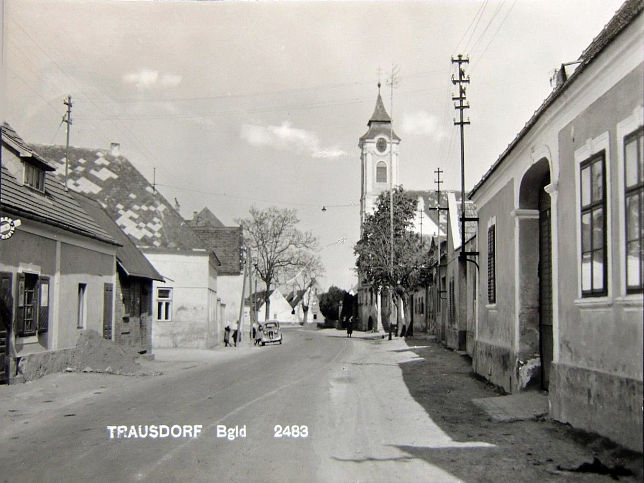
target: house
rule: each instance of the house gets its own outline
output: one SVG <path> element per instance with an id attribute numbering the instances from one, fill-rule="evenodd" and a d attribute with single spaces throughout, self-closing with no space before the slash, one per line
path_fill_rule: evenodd
<path id="1" fill-rule="evenodd" d="M 74 197 L 82 208 L 121 245 L 116 248 L 116 273 L 113 298 L 114 302 L 113 324 L 103 324 L 103 337 L 116 343 L 133 347 L 141 353 L 150 353 L 152 346 L 152 298 L 154 281 L 165 281 L 129 238 L 115 223 L 97 202 L 75 192 Z M 107 314 L 106 319 L 111 318 Z"/>
<path id="2" fill-rule="evenodd" d="M 221 320 L 230 325 L 239 319 L 241 301 L 244 281 L 243 276 L 242 257 L 243 243 L 242 230 L 240 226 L 226 227 L 206 206 L 199 212 L 194 212 L 192 220 L 187 220 L 188 224 L 199 237 L 207 248 L 216 253 L 220 263 L 217 270 L 217 282 L 218 296 L 227 302 L 222 307 Z"/>
<path id="3" fill-rule="evenodd" d="M 533 387 L 547 389 L 552 418 L 603 435 L 633 450 L 642 452 L 642 335 L 644 277 L 642 201 L 644 197 L 643 141 L 644 15 L 644 1 L 627 0 L 574 64 L 560 69 L 554 89 L 469 195 L 477 206 L 480 274 L 477 297 L 477 319 L 473 358 L 473 370 L 512 394 Z"/>
<path id="4" fill-rule="evenodd" d="M 152 333 L 152 348 L 184 347 L 207 348 L 223 343 L 224 324 L 221 316 L 222 306 L 227 302 L 218 295 L 217 272 L 220 263 L 215 253 L 206 246 L 173 206 L 166 200 L 120 152 L 119 145 L 113 142 L 109 149 L 69 148 L 68 188 L 98 201 L 116 223 L 129 237 L 165 280 L 154 280 L 152 298 L 153 310 Z M 58 168 L 64 168 L 65 146 L 33 146 L 40 154 Z"/>
<path id="5" fill-rule="evenodd" d="M 46 370 L 62 370 L 63 358 L 58 358 L 65 350 L 74 348 L 82 330 L 88 329 L 103 333 L 104 327 L 112 325 L 113 290 L 115 283 L 116 252 L 120 244 L 88 214 L 54 174 L 55 167 L 23 141 L 10 125 L 3 123 L 1 130 L 1 188 L 2 236 L 0 240 L 0 300 L 1 309 L 0 336 L 4 341 L 0 358 L 0 378 L 3 382 L 14 381 L 19 368 L 42 367 Z"/>
<path id="6" fill-rule="evenodd" d="M 460 221 L 463 214 L 463 206 L 461 200 L 461 193 L 451 191 L 447 193 L 447 201 L 446 272 L 446 284 L 442 287 L 446 291 L 447 307 L 442 332 L 447 346 L 455 350 L 463 351 L 467 349 L 468 332 L 470 337 L 470 346 L 472 342 L 471 338 L 473 321 L 472 315 L 474 311 L 472 283 L 468 285 L 468 281 L 472 277 L 476 278 L 476 261 L 475 256 L 466 254 L 475 253 L 477 224 L 473 221 L 466 221 L 464 225 Z M 470 200 L 465 200 L 465 218 L 474 220 L 476 216 L 476 208 Z M 465 231 L 464 237 L 462 233 L 463 226 Z M 464 239 L 465 247 L 461 250 Z M 470 295 L 468 298 L 468 288 Z"/>
<path id="7" fill-rule="evenodd" d="M 278 288 L 271 292 L 269 299 L 270 313 L 268 319 L 268 321 L 277 321 L 283 323 L 299 323 L 298 317 L 290 303 L 286 299 L 281 290 Z M 266 303 L 262 303 L 258 309 L 257 318 L 258 322 L 262 323 L 266 321 L 265 311 L 266 307 Z"/>
<path id="8" fill-rule="evenodd" d="M 317 323 L 320 319 L 319 303 L 318 294 L 321 288 L 316 279 L 312 279 L 307 287 L 289 292 L 286 299 L 290 304 L 298 322 L 302 324 L 307 323 Z"/>

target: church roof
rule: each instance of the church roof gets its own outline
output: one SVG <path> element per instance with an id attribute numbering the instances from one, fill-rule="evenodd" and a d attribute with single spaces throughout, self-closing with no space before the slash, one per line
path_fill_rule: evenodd
<path id="1" fill-rule="evenodd" d="M 369 128 L 367 132 L 362 136 L 360 138 L 360 144 L 366 139 L 374 139 L 378 136 L 383 135 L 387 137 L 391 136 L 393 140 L 400 141 L 400 139 L 392 129 L 392 120 L 386 110 L 379 90 L 375 107 L 372 115 L 367 124 Z"/>
<path id="2" fill-rule="evenodd" d="M 369 127 L 373 122 L 386 122 L 390 123 L 391 119 L 384 106 L 381 96 L 379 91 L 378 95 L 375 108 L 373 113 L 368 123 Z"/>

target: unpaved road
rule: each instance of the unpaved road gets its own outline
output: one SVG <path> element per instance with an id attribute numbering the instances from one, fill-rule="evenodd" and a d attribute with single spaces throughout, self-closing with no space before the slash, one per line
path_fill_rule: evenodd
<path id="1" fill-rule="evenodd" d="M 480 427 L 481 415 L 466 420 L 461 432 L 440 418 L 449 407 L 449 398 L 436 399 L 432 408 L 425 407 L 418 393 L 411 394 L 405 382 L 416 369 L 430 362 L 424 348 L 409 347 L 403 340 L 386 341 L 344 337 L 342 332 L 285 330 L 285 344 L 259 348 L 246 348 L 243 356 L 178 364 L 165 376 L 129 377 L 74 374 L 55 376 L 77 378 L 83 385 L 65 399 L 24 400 L 16 396 L 13 416 L 3 415 L 0 431 L 0 481 L 428 481 L 499 481 L 498 474 L 506 481 L 611 481 L 605 476 L 558 472 L 545 465 L 530 465 L 530 456 L 521 456 L 496 435 L 491 426 L 468 432 L 464 427 Z M 141 437 L 144 425 L 190 427 L 191 433 L 161 438 Z M 225 426 L 239 431 L 229 437 L 218 437 L 217 429 Z M 584 446 L 562 439 L 584 458 Z M 563 436 L 553 433 L 550 443 L 556 448 Z M 128 439 L 111 426 L 126 426 Z M 47 386 L 48 378 L 32 383 Z M 539 439 L 539 445 L 548 443 L 547 437 Z M 290 431 L 280 434 L 277 425 Z"/>

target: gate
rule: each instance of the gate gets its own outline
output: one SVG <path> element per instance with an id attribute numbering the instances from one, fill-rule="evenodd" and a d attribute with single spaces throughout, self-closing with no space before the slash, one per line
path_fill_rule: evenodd
<path id="1" fill-rule="evenodd" d="M 539 204 L 539 320 L 541 369 L 542 373 L 541 381 L 542 389 L 548 389 L 550 372 L 553 355 L 553 334 L 552 323 L 553 315 L 552 272 L 551 213 L 550 195 L 541 188 Z"/>

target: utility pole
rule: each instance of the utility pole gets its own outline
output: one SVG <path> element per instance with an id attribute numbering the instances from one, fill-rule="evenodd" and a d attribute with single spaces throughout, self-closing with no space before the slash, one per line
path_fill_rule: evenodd
<path id="1" fill-rule="evenodd" d="M 393 118 L 393 89 L 397 84 L 399 79 L 398 74 L 398 68 L 392 64 L 391 77 L 389 81 L 390 87 L 390 116 L 391 120 L 390 125 L 389 158 L 390 156 L 389 171 L 389 183 L 390 205 L 390 275 L 393 282 L 394 268 L 394 218 L 393 187 Z M 391 323 L 391 313 L 394 307 L 393 300 L 393 290 L 391 290 L 390 298 L 389 325 L 389 340 L 392 340 Z M 396 312 L 396 322 L 397 320 L 397 314 Z"/>
<path id="2" fill-rule="evenodd" d="M 438 226 L 439 232 L 437 237 L 438 241 L 437 245 L 438 251 L 438 281 L 437 279 L 438 297 L 437 304 L 441 304 L 442 299 L 442 295 L 444 291 L 442 287 L 441 258 L 441 240 L 440 236 L 441 224 L 441 211 L 449 209 L 446 207 L 441 207 L 441 191 L 440 186 L 443 182 L 441 179 L 441 175 L 444 171 L 439 168 L 433 172 L 436 174 L 436 178 L 434 181 L 437 186 L 436 192 L 437 194 L 437 202 Z M 450 229 L 448 225 L 447 230 Z"/>
<path id="3" fill-rule="evenodd" d="M 469 60 L 460 54 L 455 58 L 451 59 L 452 64 L 457 64 L 458 74 L 458 79 L 452 75 L 452 81 L 453 85 L 458 85 L 458 94 L 451 97 L 454 102 L 454 106 L 459 112 L 459 120 L 454 120 L 454 124 L 460 126 L 461 175 L 461 256 L 465 259 L 465 223 L 466 219 L 465 204 L 465 177 L 464 173 L 465 165 L 464 142 L 464 126 L 470 124 L 469 119 L 464 121 L 464 110 L 470 107 L 466 99 L 466 84 L 470 84 L 470 77 L 465 75 L 464 64 L 469 64 Z"/>
<path id="4" fill-rule="evenodd" d="M 65 98 L 64 103 L 67 107 L 66 113 L 63 117 L 62 121 L 66 123 L 66 139 L 65 162 L 65 180 L 64 184 L 66 191 L 68 188 L 68 167 L 69 163 L 68 160 L 68 156 L 70 136 L 70 127 L 72 123 L 71 115 L 72 103 L 71 94 Z"/>

